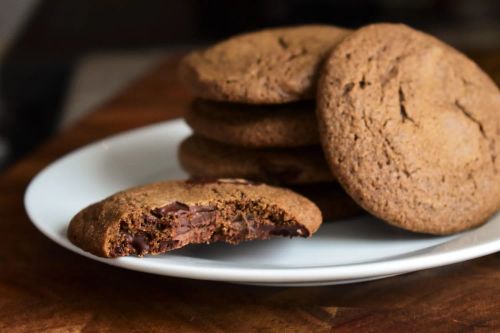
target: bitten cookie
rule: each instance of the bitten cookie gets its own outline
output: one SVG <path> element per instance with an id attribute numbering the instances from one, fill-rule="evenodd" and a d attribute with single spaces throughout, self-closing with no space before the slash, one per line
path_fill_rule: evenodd
<path id="1" fill-rule="evenodd" d="M 276 104 L 314 98 L 315 87 L 319 67 L 326 54 L 343 38 L 348 34 L 348 30 L 331 26 L 311 25 L 305 26 L 270 29 L 240 35 L 219 43 L 202 51 L 193 52 L 186 57 L 181 64 L 180 71 L 181 78 L 197 97 L 218 101 L 237 102 L 251 104 Z"/>
<path id="2" fill-rule="evenodd" d="M 243 178 L 275 184 L 303 184 L 330 181 L 334 180 L 325 160 L 320 146 L 301 147 L 297 148 L 255 149 L 245 149 L 220 143 L 194 135 L 183 141 L 179 148 L 178 155 L 182 167 L 193 177 L 230 178 Z"/>
<path id="3" fill-rule="evenodd" d="M 140 255 L 164 253 L 191 244 L 221 241 L 233 244 L 248 240 L 267 239 L 273 236 L 295 236 L 308 237 L 318 229 L 322 220 L 320 210 L 307 199 L 289 190 L 254 183 L 238 179 L 219 179 L 219 180 L 199 182 L 193 181 L 170 181 L 151 184 L 126 190 L 111 196 L 82 210 L 71 220 L 68 231 L 68 237 L 73 243 L 84 250 L 103 257 L 116 257 L 134 254 Z"/>
<path id="4" fill-rule="evenodd" d="M 319 138 L 314 103 L 298 103 L 270 106 L 259 106 L 229 103 L 219 103 L 200 100 L 195 100 L 185 115 L 186 121 L 195 133 L 222 143 L 252 148 L 279 147 L 294 147 L 319 144 Z"/>
<path id="5" fill-rule="evenodd" d="M 374 24 L 355 31 L 334 49 L 326 62 L 319 85 L 317 113 L 322 144 L 332 171 L 349 194 L 368 211 L 392 224 L 412 231 L 436 234 L 447 234 L 464 230 L 481 224 L 500 208 L 500 95 L 497 87 L 479 67 L 461 53 L 430 36 L 403 25 L 389 24 Z"/>

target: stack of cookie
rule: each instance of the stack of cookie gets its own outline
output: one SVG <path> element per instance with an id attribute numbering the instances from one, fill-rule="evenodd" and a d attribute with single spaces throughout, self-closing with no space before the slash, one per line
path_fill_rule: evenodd
<path id="1" fill-rule="evenodd" d="M 196 133 L 182 144 L 179 155 L 182 165 L 192 176 L 227 177 L 241 177 L 285 185 L 305 194 L 318 204 L 327 218 L 342 216 L 346 208 L 351 213 L 359 209 L 339 189 L 338 183 L 358 205 L 387 223 L 409 230 L 434 234 L 445 234 L 464 230 L 479 225 L 500 208 L 500 96 L 497 86 L 476 64 L 456 50 L 433 37 L 403 25 L 382 23 L 366 26 L 353 31 L 325 26 L 309 26 L 262 31 L 235 37 L 202 51 L 190 54 L 182 63 L 181 76 L 197 97 L 186 119 Z"/>
<path id="2" fill-rule="evenodd" d="M 450 234 L 481 225 L 500 209 L 500 93 L 494 82 L 464 55 L 433 37 L 403 25 L 391 24 L 375 24 L 350 32 L 332 27 L 315 26 L 269 30 L 236 37 L 203 51 L 190 54 L 182 64 L 182 76 L 197 97 L 185 118 L 196 133 L 182 143 L 179 153 L 181 164 L 193 177 L 224 178 L 210 181 L 206 179 L 157 183 L 127 190 L 114 195 L 81 211 L 70 223 L 69 236 L 74 244 L 97 255 L 109 257 L 163 253 L 191 243 L 223 241 L 235 244 L 245 240 L 266 239 L 272 236 L 310 236 L 320 227 L 321 216 L 332 219 L 360 211 L 354 202 L 387 223 L 410 231 L 433 234 Z M 289 186 L 311 198 L 317 205 L 292 191 L 244 180 L 227 178 L 247 178 Z M 316 92 L 316 105 L 310 101 Z M 349 195 L 340 191 L 339 183 Z"/>
<path id="3" fill-rule="evenodd" d="M 184 117 L 195 133 L 182 143 L 179 149 L 179 158 L 182 166 L 192 177 L 227 178 L 243 178 L 290 187 L 312 199 L 321 209 L 327 219 L 341 218 L 358 214 L 362 211 L 336 182 L 326 162 L 320 143 L 314 100 L 318 71 L 322 61 L 329 51 L 348 34 L 348 30 L 327 26 L 303 26 L 291 28 L 271 29 L 235 37 L 202 51 L 192 53 L 181 63 L 181 76 L 197 97 Z"/>

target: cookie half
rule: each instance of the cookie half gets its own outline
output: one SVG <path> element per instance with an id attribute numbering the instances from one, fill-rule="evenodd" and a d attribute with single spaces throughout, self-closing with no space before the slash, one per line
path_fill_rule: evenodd
<path id="1" fill-rule="evenodd" d="M 233 244 L 248 240 L 267 239 L 273 236 L 295 236 L 308 237 L 318 229 L 322 220 L 320 210 L 307 199 L 289 190 L 254 183 L 236 179 L 221 179 L 208 182 L 178 181 L 161 182 L 125 190 L 109 197 L 82 210 L 71 220 L 68 231 L 68 238 L 77 246 L 96 255 L 104 257 L 116 257 L 134 254 L 138 255 L 159 254 L 182 247 L 188 244 L 207 243 L 221 241 Z"/>
<path id="2" fill-rule="evenodd" d="M 319 144 L 319 138 L 315 113 L 315 106 L 313 102 L 261 106 L 230 103 L 220 103 L 201 100 L 195 100 L 185 115 L 185 120 L 196 133 L 219 142 L 244 147 L 254 148 L 277 147 L 295 147 Z"/>
<path id="3" fill-rule="evenodd" d="M 497 86 L 478 66 L 462 54 L 433 37 L 403 25 L 391 24 L 375 24 L 357 30 L 338 45 L 327 59 L 319 85 L 317 113 L 322 144 L 332 171 L 349 194 L 368 211 L 394 225 L 413 231 L 435 234 L 447 234 L 464 230 L 481 224 L 500 208 L 500 96 Z"/>
<path id="4" fill-rule="evenodd" d="M 197 97 L 218 101 L 235 102 L 251 104 L 276 104 L 313 98 L 320 64 L 329 51 L 348 34 L 348 30 L 332 26 L 318 25 L 270 29 L 239 35 L 219 43 L 202 51 L 197 51 L 190 54 L 181 62 L 180 73 L 181 78 Z"/>
<path id="5" fill-rule="evenodd" d="M 302 184 L 335 181 L 325 160 L 320 146 L 315 146 L 291 148 L 246 149 L 216 142 L 199 136 L 193 135 L 184 140 L 179 147 L 178 155 L 182 167 L 193 177 L 228 178 L 245 178 L 275 184 Z"/>

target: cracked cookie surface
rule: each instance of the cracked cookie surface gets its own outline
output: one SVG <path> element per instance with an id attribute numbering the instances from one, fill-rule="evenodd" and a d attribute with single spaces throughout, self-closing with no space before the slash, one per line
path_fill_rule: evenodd
<path id="1" fill-rule="evenodd" d="M 235 244 L 243 241 L 268 239 L 273 236 L 294 236 L 307 237 L 316 232 L 322 221 L 321 213 L 313 203 L 304 197 L 289 190 L 239 179 L 205 179 L 203 180 L 169 181 L 154 183 L 129 189 L 115 194 L 82 210 L 71 220 L 68 230 L 68 236 L 71 242 L 84 250 L 103 257 L 115 257 L 131 255 L 161 254 L 191 244 L 216 242 L 220 241 Z"/>
<path id="2" fill-rule="evenodd" d="M 403 25 L 389 24 L 374 24 L 355 31 L 337 46 L 326 61 L 325 68 L 319 83 L 317 113 L 321 140 L 330 168 L 347 192 L 366 210 L 394 225 L 413 231 L 435 234 L 446 234 L 461 231 L 483 223 L 500 208 L 500 96 L 497 86 L 480 68 L 465 56 L 437 39 Z"/>
<path id="3" fill-rule="evenodd" d="M 244 34 L 234 37 L 201 51 L 196 51 L 188 55 L 182 62 L 180 68 L 180 76 L 197 97 L 218 101 L 237 102 L 251 104 L 275 104 L 314 98 L 315 87 L 320 66 L 328 52 L 343 38 L 348 34 L 349 30 L 326 25 L 310 25 L 294 27 L 270 29 Z"/>

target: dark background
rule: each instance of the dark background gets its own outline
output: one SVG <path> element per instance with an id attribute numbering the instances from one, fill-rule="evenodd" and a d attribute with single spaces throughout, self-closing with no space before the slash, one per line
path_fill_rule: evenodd
<path id="1" fill-rule="evenodd" d="M 436 35 L 465 52 L 500 48 L 500 0 L 434 0 L 414 1 L 392 0 L 366 1 L 355 0 L 339 1 L 314 0 L 238 1 L 108 0 L 39 0 L 22 25 L 0 62 L 0 139 L 7 152 L 0 160 L 0 169 L 5 167 L 31 150 L 56 131 L 61 114 L 61 107 L 77 60 L 89 52 L 112 50 L 146 50 L 154 48 L 172 48 L 190 45 L 205 44 L 244 31 L 274 26 L 310 23 L 326 23 L 353 28 L 369 23 L 381 21 L 402 22 Z M 8 16 L 9 6 L 0 1 L 0 9 Z"/>

